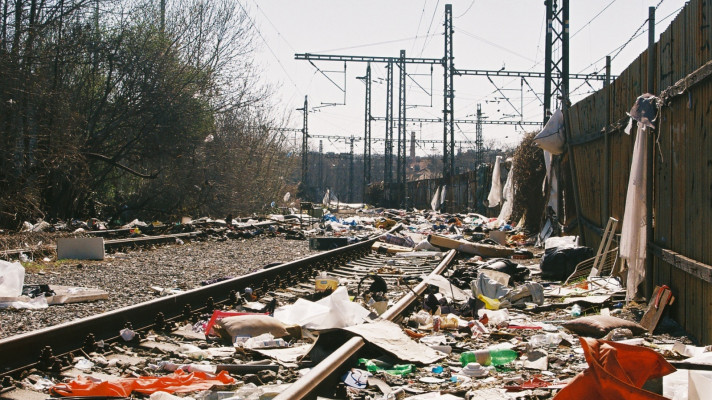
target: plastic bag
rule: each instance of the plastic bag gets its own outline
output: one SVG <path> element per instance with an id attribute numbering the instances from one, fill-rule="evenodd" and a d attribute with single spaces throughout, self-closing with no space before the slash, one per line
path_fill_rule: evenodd
<path id="1" fill-rule="evenodd" d="M 9 262 L 0 260 L 0 297 L 17 297 L 21 296 L 24 282 L 25 270 L 23 266 L 18 262 L 11 263 Z"/>
<path id="2" fill-rule="evenodd" d="M 563 129 L 564 129 L 564 117 L 562 111 L 557 109 L 550 118 L 540 133 L 535 136 L 534 141 L 537 146 L 555 155 L 561 154 L 564 150 L 565 140 Z"/>
<path id="3" fill-rule="evenodd" d="M 593 257 L 593 249 L 582 246 L 571 248 L 551 248 L 546 250 L 541 262 L 540 267 L 542 271 L 541 277 L 545 279 L 550 279 L 564 281 L 573 273 L 578 263 L 585 260 Z"/>

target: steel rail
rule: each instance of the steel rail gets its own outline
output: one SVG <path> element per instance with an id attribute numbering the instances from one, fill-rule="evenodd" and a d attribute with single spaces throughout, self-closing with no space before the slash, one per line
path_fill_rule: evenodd
<path id="1" fill-rule="evenodd" d="M 130 324 L 133 330 L 142 330 L 152 327 L 161 321 L 167 322 L 178 319 L 197 311 L 212 312 L 212 308 L 217 304 L 229 301 L 234 294 L 242 292 L 246 287 L 271 289 L 280 283 L 288 284 L 290 279 L 301 274 L 310 273 L 313 268 L 328 269 L 330 263 L 341 261 L 369 251 L 377 236 L 364 241 L 282 264 L 268 269 L 264 269 L 231 279 L 178 294 L 159 298 L 58 325 L 6 338 L 0 340 L 0 377 L 11 375 L 25 369 L 37 366 L 45 348 L 49 347 L 51 354 L 56 357 L 83 348 L 87 341 L 109 341 L 118 339 L 120 330 Z M 392 231 L 398 229 L 397 225 Z"/>
<path id="2" fill-rule="evenodd" d="M 110 250 L 127 247 L 134 245 L 148 245 L 169 242 L 173 239 L 189 238 L 198 236 L 203 232 L 199 231 L 186 232 L 167 234 L 149 234 L 145 236 L 131 238 L 111 239 L 104 240 L 105 249 Z M 0 257 L 18 256 L 22 253 L 35 254 L 42 254 L 56 251 L 56 245 L 52 244 L 33 249 L 29 248 L 24 248 L 4 250 L 0 250 Z M 82 232 L 82 235 L 103 237 L 109 235 L 115 235 L 128 234 L 132 228 L 120 228 L 122 229 L 90 231 Z M 258 229 L 278 224 L 278 221 L 264 221 L 243 226 L 237 226 L 237 230 L 252 229 Z M 168 225 L 159 228 L 159 230 L 169 229 Z M 196 225 L 206 225 L 212 223 L 201 223 Z M 151 231 L 158 229 L 152 228 Z"/>
<path id="3" fill-rule="evenodd" d="M 324 380 L 342 367 L 345 362 L 354 354 L 364 346 L 365 342 L 361 337 L 353 337 L 341 346 L 316 366 L 309 371 L 306 375 L 295 382 L 284 391 L 274 398 L 274 400 L 291 400 L 302 399 L 312 395 L 313 393 Z M 409 293 L 398 301 L 397 303 L 381 315 L 381 319 L 383 319 L 391 321 L 401 313 L 419 296 L 424 292 L 428 285 L 427 279 L 420 283 Z M 439 264 L 431 273 L 428 277 L 439 275 L 446 270 L 456 254 L 456 250 L 450 250 Z"/>

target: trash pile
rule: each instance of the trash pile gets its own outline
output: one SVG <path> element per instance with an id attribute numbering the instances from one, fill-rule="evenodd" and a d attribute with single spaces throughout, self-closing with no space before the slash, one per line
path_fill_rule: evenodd
<path id="1" fill-rule="evenodd" d="M 249 287 L 240 295 L 241 305 L 231 310 L 217 311 L 207 320 L 182 327 L 178 333 L 199 342 L 195 345 L 173 343 L 160 334 L 142 338 L 122 331 L 123 340 L 156 352 L 147 363 L 132 365 L 135 377 L 110 384 L 81 377 L 49 387 L 50 394 L 61 396 L 128 396 L 133 390 L 157 400 L 170 399 L 173 393 L 197 392 L 194 399 L 273 399 L 351 337 L 359 336 L 369 345 L 340 377 L 331 398 L 374 399 L 585 399 L 620 399 L 705 398 L 710 383 L 709 366 L 712 362 L 711 349 L 697 346 L 683 334 L 675 336 L 669 328 L 674 322 L 665 316 L 665 307 L 674 301 L 674 294 L 666 287 L 657 288 L 649 304 L 626 301 L 626 290 L 619 275 L 617 249 L 602 251 L 576 245 L 576 237 L 550 237 L 543 242 L 543 248 L 534 246 L 537 238 L 520 231 L 515 223 L 476 214 L 447 215 L 435 212 L 407 212 L 369 208 L 345 218 L 328 213 L 319 218 L 298 216 L 295 223 L 313 248 L 329 249 L 347 245 L 377 232 L 379 236 L 372 249 L 393 258 L 367 281 L 358 282 L 358 290 L 325 273 L 315 277 L 313 292 L 283 306 L 276 295 L 268 303 Z M 406 312 L 392 321 L 381 316 L 409 291 L 387 286 L 380 275 L 398 275 L 401 260 L 433 257 L 440 258 L 450 249 L 457 250 L 457 261 L 442 275 L 420 276 L 427 289 Z M 121 374 L 121 363 L 90 356 L 77 362 L 103 365 L 109 373 Z M 251 361 L 256 353 L 261 361 Z M 217 342 L 223 347 L 207 346 Z"/>

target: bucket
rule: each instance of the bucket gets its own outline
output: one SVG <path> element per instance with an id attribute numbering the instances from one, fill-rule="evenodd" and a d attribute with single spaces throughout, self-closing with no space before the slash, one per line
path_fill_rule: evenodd
<path id="1" fill-rule="evenodd" d="M 323 274 L 315 278 L 315 288 L 316 292 L 322 292 L 330 289 L 332 291 L 336 290 L 339 282 L 337 278 L 331 277 Z"/>

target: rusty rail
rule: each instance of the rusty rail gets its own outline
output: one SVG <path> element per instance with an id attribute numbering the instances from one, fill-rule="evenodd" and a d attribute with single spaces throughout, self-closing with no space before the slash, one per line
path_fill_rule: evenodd
<path id="1" fill-rule="evenodd" d="M 360 337 L 353 337 L 341 346 L 333 353 L 312 369 L 303 377 L 295 382 L 284 391 L 274 398 L 274 400 L 293 400 L 306 398 L 311 395 L 326 378 L 340 369 L 347 360 L 364 346 L 364 340 Z M 399 315 L 420 295 L 421 295 L 428 286 L 427 279 L 419 284 L 413 289 L 413 293 L 409 293 L 401 299 L 393 306 L 381 315 L 381 319 L 392 320 Z M 456 254 L 456 250 L 450 250 L 437 267 L 433 270 L 429 276 L 439 275 L 446 270 Z"/>

